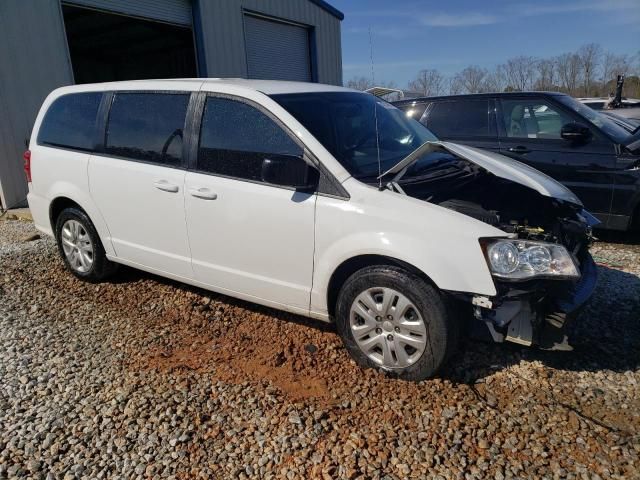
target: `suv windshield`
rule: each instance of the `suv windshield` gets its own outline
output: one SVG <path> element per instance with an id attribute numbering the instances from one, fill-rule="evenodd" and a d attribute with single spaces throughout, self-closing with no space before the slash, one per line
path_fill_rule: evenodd
<path id="1" fill-rule="evenodd" d="M 393 166 L 425 142 L 438 140 L 435 136 L 421 124 L 390 104 L 368 93 L 346 92 L 316 92 L 312 93 L 282 94 L 270 96 L 291 114 L 355 177 L 361 180 L 375 178 Z M 420 161 L 430 161 L 428 156 Z"/>
<path id="2" fill-rule="evenodd" d="M 556 97 L 563 105 L 568 107 L 582 116 L 598 127 L 617 143 L 624 144 L 630 134 L 623 128 L 605 115 L 596 111 L 582 103 L 567 95 L 560 95 Z"/>

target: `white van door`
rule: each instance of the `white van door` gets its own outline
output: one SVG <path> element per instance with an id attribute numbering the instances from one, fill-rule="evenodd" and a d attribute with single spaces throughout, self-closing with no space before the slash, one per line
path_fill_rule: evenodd
<path id="1" fill-rule="evenodd" d="M 217 290 L 250 300 L 302 313 L 308 312 L 313 269 L 315 193 L 305 193 L 264 183 L 261 174 L 263 160 L 271 155 L 303 155 L 303 149 L 274 119 L 251 104 L 229 98 L 208 96 L 205 103 L 194 170 L 187 173 L 185 184 L 185 206 L 194 275 L 197 280 Z"/>
<path id="2" fill-rule="evenodd" d="M 184 187 L 185 171 L 183 157 L 183 134 L 190 93 L 127 92 L 114 94 L 106 127 L 104 153 L 91 155 L 88 171 L 91 194 L 105 219 L 117 258 L 134 266 L 182 278 L 192 278 L 191 261 L 184 214 Z"/>

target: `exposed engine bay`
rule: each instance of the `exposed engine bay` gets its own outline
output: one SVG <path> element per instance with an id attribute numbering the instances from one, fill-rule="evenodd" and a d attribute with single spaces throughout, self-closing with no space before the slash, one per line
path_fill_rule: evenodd
<path id="1" fill-rule="evenodd" d="M 590 223 L 580 203 L 545 195 L 522 183 L 498 176 L 472 161 L 466 159 L 443 147 L 432 147 L 427 155 L 431 157 L 428 161 L 415 161 L 405 166 L 386 186 L 396 191 L 463 214 L 491 225 L 518 239 L 553 243 L 563 245 L 571 255 L 582 274 L 578 280 L 538 279 L 516 282 L 494 278 L 497 293 L 495 297 L 474 297 L 456 292 L 450 294 L 472 306 L 474 317 L 485 323 L 494 341 L 509 341 L 525 345 L 536 345 L 549 349 L 570 350 L 565 329 L 592 293 L 596 279 L 596 269 L 588 251 L 592 238 Z M 545 177 L 550 182 L 557 183 Z"/>
<path id="2" fill-rule="evenodd" d="M 449 155 L 448 161 L 440 161 L 430 168 L 426 168 L 413 175 L 402 178 L 399 184 L 405 194 L 461 213 L 496 227 L 521 239 L 537 240 L 562 244 L 576 256 L 580 256 L 581 250 L 588 247 L 591 240 L 591 230 L 579 216 L 582 210 L 581 206 L 546 197 L 531 189 L 511 181 L 499 178 L 476 165 L 449 153 L 440 155 Z"/>

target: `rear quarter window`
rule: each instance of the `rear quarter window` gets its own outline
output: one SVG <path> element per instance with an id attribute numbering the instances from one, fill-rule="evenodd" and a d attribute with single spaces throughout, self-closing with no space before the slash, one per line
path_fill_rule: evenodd
<path id="1" fill-rule="evenodd" d="M 93 151 L 94 145 L 96 119 L 102 96 L 102 92 L 89 92 L 85 93 L 70 94 L 59 97 L 51 104 L 45 115 L 40 127 L 37 140 L 37 144 L 76 149 L 86 151 Z"/>

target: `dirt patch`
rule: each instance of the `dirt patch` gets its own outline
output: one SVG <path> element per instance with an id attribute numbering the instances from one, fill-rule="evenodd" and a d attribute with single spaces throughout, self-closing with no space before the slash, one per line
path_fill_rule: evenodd
<path id="1" fill-rule="evenodd" d="M 239 384 L 249 381 L 258 383 L 269 381 L 291 400 L 312 399 L 328 399 L 330 394 L 325 381 L 306 375 L 300 367 L 300 360 L 295 358 L 290 344 L 283 349 L 281 345 L 264 342 L 238 345 L 234 338 L 225 337 L 204 342 L 200 340 L 187 340 L 184 346 L 159 350 L 152 348 L 147 358 L 140 357 L 131 365 L 137 368 L 146 368 L 175 373 L 181 371 L 195 371 L 199 373 L 213 376 L 215 379 L 230 383 Z"/>
<path id="2" fill-rule="evenodd" d="M 240 321 L 222 334 L 217 328 L 215 314 L 215 307 L 200 313 L 204 322 L 184 322 L 185 312 L 172 309 L 159 324 L 171 326 L 171 334 L 157 340 L 148 348 L 137 352 L 130 358 L 129 367 L 136 369 L 153 369 L 172 373 L 195 372 L 229 383 L 239 384 L 249 381 L 255 383 L 270 382 L 292 401 L 307 399 L 329 400 L 331 396 L 326 380 L 320 375 L 318 357 L 322 355 L 316 342 L 323 333 L 309 327 L 292 335 L 290 325 L 272 318 L 262 319 L 257 315 L 250 319 Z"/>

